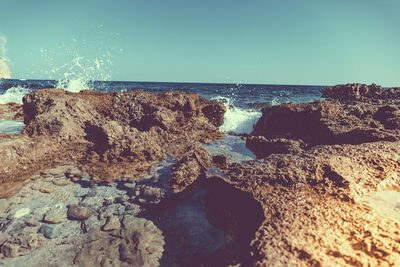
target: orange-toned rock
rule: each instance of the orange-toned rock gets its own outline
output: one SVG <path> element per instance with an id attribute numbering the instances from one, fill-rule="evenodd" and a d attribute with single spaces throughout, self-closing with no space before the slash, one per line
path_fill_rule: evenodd
<path id="1" fill-rule="evenodd" d="M 400 102 L 395 99 L 384 99 L 385 92 L 380 86 L 345 85 L 324 89 L 325 95 L 336 100 L 299 104 L 290 103 L 262 109 L 263 114 L 252 133 L 247 139 L 247 146 L 261 159 L 242 163 L 227 163 L 218 165 L 224 173 L 225 177 L 215 176 L 210 179 L 207 212 L 211 222 L 232 236 L 232 243 L 215 254 L 223 256 L 225 260 L 222 264 L 240 264 L 248 266 L 395 266 L 400 264 L 400 224 L 398 220 L 400 207 L 400 141 Z M 255 220 L 259 225 L 248 225 Z M 252 235 L 248 229 L 257 229 Z M 242 203 L 247 209 L 238 208 Z M 221 190 L 213 191 L 217 187 Z"/>
<path id="2" fill-rule="evenodd" d="M 81 163 L 83 169 L 89 172 L 94 179 L 109 181 L 122 177 L 138 177 L 147 172 L 154 162 L 159 161 L 169 154 L 175 156 L 184 154 L 187 146 L 201 142 L 207 143 L 222 137 L 223 133 L 219 132 L 218 127 L 223 121 L 223 115 L 225 111 L 223 104 L 211 100 L 201 99 L 197 95 L 179 92 L 167 92 L 161 95 L 139 91 L 124 93 L 102 93 L 87 91 L 72 93 L 59 89 L 44 89 L 29 93 L 23 99 L 23 107 L 26 125 L 21 136 L 15 137 L 4 135 L 0 137 L 0 178 L 2 183 L 23 180 L 28 175 L 50 166 L 75 163 Z"/>
<path id="3" fill-rule="evenodd" d="M 22 120 L 24 119 L 22 105 L 17 103 L 9 103 L 5 104 L 0 104 L 0 119 L 3 120 Z"/>
<path id="4" fill-rule="evenodd" d="M 241 164 L 227 164 L 222 169 L 228 174 L 225 178 L 213 177 L 225 182 L 226 186 L 214 193 L 213 197 L 220 196 L 226 200 L 213 201 L 207 205 L 208 213 L 216 217 L 212 221 L 229 233 L 236 227 L 235 236 L 250 236 L 249 227 L 237 227 L 237 225 L 245 226 L 247 222 L 259 221 L 256 231 L 248 242 L 242 243 L 232 248 L 230 252 L 222 255 L 233 255 L 230 262 L 240 262 L 248 266 L 341 266 L 346 265 L 369 266 L 395 266 L 400 263 L 400 222 L 394 219 L 399 210 L 395 208 L 397 203 L 391 203 L 392 209 L 383 213 L 365 200 L 375 192 L 400 191 L 400 142 L 378 142 L 356 145 L 331 145 L 319 146 L 298 155 L 271 155 L 262 161 L 252 161 Z M 243 202 L 235 203 L 241 196 L 237 193 L 231 196 L 233 189 L 249 194 L 255 203 L 260 203 L 261 209 L 244 198 Z M 250 253 L 246 255 L 239 254 L 247 249 Z M 241 205 L 248 207 L 241 211 Z M 231 209 L 230 215 L 224 214 Z"/>

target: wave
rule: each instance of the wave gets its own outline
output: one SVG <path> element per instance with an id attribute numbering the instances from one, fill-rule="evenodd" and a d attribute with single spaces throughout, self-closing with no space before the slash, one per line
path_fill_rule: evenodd
<path id="1" fill-rule="evenodd" d="M 213 99 L 223 103 L 226 107 L 226 112 L 224 116 L 224 124 L 220 128 L 221 132 L 222 131 L 228 132 L 236 134 L 250 134 L 252 131 L 255 125 L 261 116 L 261 112 L 237 107 L 231 104 L 231 100 L 232 99 L 220 96 Z"/>
<path id="2" fill-rule="evenodd" d="M 16 103 L 22 104 L 22 100 L 23 96 L 32 91 L 30 89 L 19 86 L 16 87 L 12 87 L 8 89 L 2 94 L 0 94 L 0 104 L 5 104 L 13 102 Z"/>

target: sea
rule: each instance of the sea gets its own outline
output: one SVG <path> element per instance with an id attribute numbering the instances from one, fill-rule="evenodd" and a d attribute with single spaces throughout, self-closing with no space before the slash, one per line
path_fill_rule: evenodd
<path id="1" fill-rule="evenodd" d="M 161 93 L 169 91 L 180 91 L 192 93 L 197 93 L 200 97 L 217 100 L 223 103 L 227 109 L 224 120 L 224 124 L 220 128 L 220 130 L 226 132 L 226 137 L 222 140 L 212 146 L 208 147 L 211 152 L 228 154 L 233 161 L 242 161 L 256 158 L 253 154 L 245 148 L 245 144 L 240 136 L 244 134 L 250 134 L 261 115 L 261 109 L 265 106 L 277 105 L 288 102 L 299 103 L 311 102 L 322 99 L 320 90 L 326 86 L 293 85 L 249 84 L 211 83 L 189 83 L 165 82 L 109 81 L 86 81 L 78 79 L 68 81 L 42 80 L 0 79 L 0 104 L 4 104 L 12 102 L 18 103 L 22 103 L 22 99 L 25 94 L 43 88 L 62 88 L 68 91 L 75 92 L 86 89 L 101 92 L 126 92 L 135 90 L 139 90 L 157 93 Z M 0 133 L 15 134 L 20 133 L 25 125 L 22 121 L 0 120 Z"/>

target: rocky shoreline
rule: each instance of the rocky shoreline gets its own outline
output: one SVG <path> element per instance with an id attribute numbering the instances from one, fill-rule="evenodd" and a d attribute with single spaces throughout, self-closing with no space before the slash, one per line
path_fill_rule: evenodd
<path id="1" fill-rule="evenodd" d="M 243 160 L 236 160 L 235 154 L 212 149 L 215 141 L 224 142 L 224 134 L 217 129 L 223 122 L 225 107 L 220 103 L 183 92 L 169 92 L 160 95 L 146 92 L 102 93 L 87 91 L 71 93 L 58 89 L 37 90 L 24 96 L 22 108 L 12 104 L 0 106 L 0 112 L 7 119 L 24 119 L 26 126 L 20 135 L 0 134 L 0 263 L 9 266 L 143 266 L 227 266 L 231 265 L 248 266 L 284 265 L 307 266 L 353 265 L 360 266 L 394 266 L 400 263 L 400 106 L 398 89 L 385 90 L 376 85 L 349 84 L 325 88 L 321 93 L 327 100 L 310 103 L 264 106 L 262 116 L 249 136 L 244 136 L 247 148 L 255 154 L 257 159 L 244 155 Z"/>

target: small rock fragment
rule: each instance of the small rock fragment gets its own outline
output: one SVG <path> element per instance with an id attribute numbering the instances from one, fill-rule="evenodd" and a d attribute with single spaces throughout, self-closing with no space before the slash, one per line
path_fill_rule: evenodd
<path id="1" fill-rule="evenodd" d="M 13 216 L 13 220 L 14 219 L 20 218 L 29 214 L 30 213 L 30 209 L 28 208 L 22 208 L 18 210 L 17 210 Z"/>
<path id="2" fill-rule="evenodd" d="M 109 216 L 106 223 L 103 227 L 103 231 L 109 231 L 116 230 L 120 229 L 121 225 L 121 223 L 118 217 L 116 216 Z"/>
<path id="3" fill-rule="evenodd" d="M 135 188 L 136 184 L 137 183 L 131 182 L 126 182 L 125 184 L 124 182 L 124 187 L 128 189 L 132 189 Z"/>
<path id="4" fill-rule="evenodd" d="M 46 213 L 44 218 L 43 221 L 47 223 L 56 224 L 63 222 L 67 220 L 66 211 L 62 209 L 51 209 Z"/>
<path id="5" fill-rule="evenodd" d="M 56 179 L 52 181 L 53 184 L 59 186 L 66 186 L 70 184 L 71 183 L 67 180 L 63 179 Z"/>
<path id="6" fill-rule="evenodd" d="M 47 238 L 51 239 L 56 237 L 58 232 L 56 227 L 52 225 L 50 225 L 44 224 L 44 226 L 43 224 L 39 230 L 39 233 L 41 233 Z"/>
<path id="7" fill-rule="evenodd" d="M 46 193 L 49 194 L 54 192 L 55 190 L 51 188 L 47 187 L 42 187 L 38 190 L 42 193 Z"/>
<path id="8" fill-rule="evenodd" d="M 88 218 L 93 214 L 91 210 L 85 207 L 77 205 L 70 205 L 68 209 L 68 217 L 73 220 L 84 220 Z"/>

